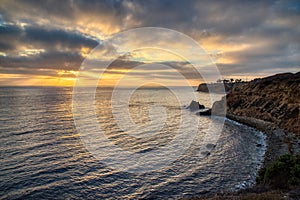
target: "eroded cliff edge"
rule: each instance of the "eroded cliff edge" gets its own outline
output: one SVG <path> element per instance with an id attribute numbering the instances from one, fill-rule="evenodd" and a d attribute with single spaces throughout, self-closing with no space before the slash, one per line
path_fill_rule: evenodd
<path id="1" fill-rule="evenodd" d="M 228 117 L 236 116 L 256 119 L 265 121 L 275 125 L 287 132 L 291 132 L 300 137 L 300 117 L 299 113 L 300 99 L 300 72 L 294 74 L 290 73 L 279 74 L 260 79 L 256 79 L 245 84 L 235 84 L 231 90 L 221 101 L 215 102 L 212 109 L 218 112 L 222 112 L 225 108 Z"/>

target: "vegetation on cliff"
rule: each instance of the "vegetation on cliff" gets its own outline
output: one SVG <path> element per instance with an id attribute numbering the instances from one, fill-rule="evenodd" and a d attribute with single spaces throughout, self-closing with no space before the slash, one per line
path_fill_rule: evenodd
<path id="1" fill-rule="evenodd" d="M 259 174 L 256 180 L 258 184 L 260 184 L 266 187 L 268 187 L 272 189 L 290 189 L 292 188 L 300 185 L 300 154 L 298 154 L 294 156 L 288 154 L 284 155 L 283 155 L 273 163 L 268 166 L 264 168 L 260 169 Z"/>
<path id="2" fill-rule="evenodd" d="M 230 91 L 233 87 L 233 86 L 238 84 L 242 84 L 247 83 L 241 80 L 243 79 L 226 79 L 220 80 L 220 79 L 215 82 L 217 83 L 212 83 L 206 84 L 208 83 L 203 83 L 199 84 L 198 88 L 197 89 L 198 92 L 205 92 L 222 93 L 226 93 Z"/>

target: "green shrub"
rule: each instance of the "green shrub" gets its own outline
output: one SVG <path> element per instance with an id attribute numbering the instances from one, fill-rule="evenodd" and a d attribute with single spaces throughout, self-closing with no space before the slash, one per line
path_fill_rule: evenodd
<path id="1" fill-rule="evenodd" d="M 263 184 L 261 185 L 269 186 L 275 189 L 287 189 L 292 186 L 299 186 L 300 182 L 300 154 L 294 156 L 287 154 L 282 156 L 273 163 L 268 166 L 267 168 L 263 168 L 259 170 L 258 176 L 256 180 L 258 184 Z"/>

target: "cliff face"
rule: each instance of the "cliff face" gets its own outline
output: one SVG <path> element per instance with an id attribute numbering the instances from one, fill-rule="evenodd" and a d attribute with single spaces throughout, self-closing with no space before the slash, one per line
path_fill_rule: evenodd
<path id="1" fill-rule="evenodd" d="M 300 117 L 299 113 L 300 101 L 300 72 L 295 74 L 289 73 L 280 74 L 260 79 L 254 80 L 245 84 L 236 84 L 226 96 L 226 105 L 227 113 L 235 115 L 255 118 L 274 123 L 284 130 L 295 133 L 300 137 Z M 219 102 L 215 102 L 212 109 L 218 110 L 225 105 L 225 97 Z"/>

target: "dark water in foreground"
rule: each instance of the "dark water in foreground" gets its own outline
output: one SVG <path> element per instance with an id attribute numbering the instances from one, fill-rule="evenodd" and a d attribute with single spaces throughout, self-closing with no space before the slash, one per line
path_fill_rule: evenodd
<path id="1" fill-rule="evenodd" d="M 201 159 L 192 153 L 197 147 L 197 139 L 189 149 L 189 153 L 185 154 L 168 167 L 154 171 L 141 174 L 134 174 L 111 168 L 95 158 L 87 151 L 76 130 L 72 113 L 72 88 L 24 88 L 2 87 L 0 91 L 0 195 L 1 199 L 35 199 L 40 198 L 73 199 L 106 198 L 110 199 L 143 198 L 177 198 L 238 189 L 252 184 L 262 159 L 265 147 L 257 147 L 256 143 L 263 143 L 263 135 L 252 128 L 226 120 L 220 139 L 208 157 Z M 144 89 L 134 95 L 130 108 L 131 116 L 134 122 L 143 126 L 148 119 L 145 106 L 161 101 L 167 109 L 167 113 L 172 116 L 167 128 L 163 130 L 167 136 L 176 126 L 176 122 L 172 122 L 178 117 L 178 109 L 169 98 L 166 93 L 159 90 Z M 115 137 L 117 142 L 124 143 L 109 118 L 105 116 L 107 98 L 104 91 L 97 100 L 99 122 L 103 124 L 107 132 Z M 184 111 L 184 115 L 201 119 L 200 132 L 205 129 L 211 118 L 206 117 L 200 117 L 188 111 Z M 200 100 L 209 106 L 207 94 L 197 94 Z M 165 142 L 163 133 L 150 145 L 159 145 L 159 142 Z M 138 143 L 136 148 L 146 148 L 141 146 Z M 187 130 L 192 124 L 186 124 Z"/>

